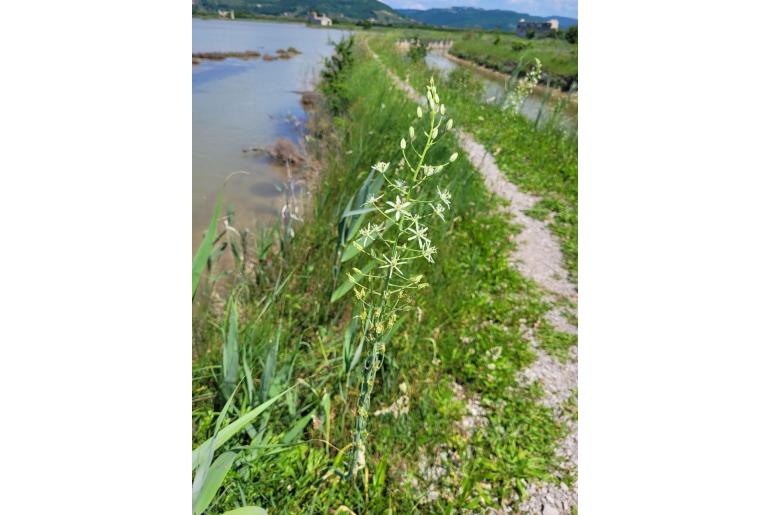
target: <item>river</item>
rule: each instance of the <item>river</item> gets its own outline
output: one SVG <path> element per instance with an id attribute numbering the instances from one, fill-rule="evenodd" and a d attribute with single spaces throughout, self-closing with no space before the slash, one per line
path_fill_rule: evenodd
<path id="1" fill-rule="evenodd" d="M 268 158 L 243 149 L 271 147 L 277 138 L 285 137 L 296 142 L 301 136 L 300 131 L 305 115 L 300 103 L 300 92 L 311 88 L 325 58 L 333 54 L 332 43 L 340 40 L 347 32 L 342 30 L 311 27 L 299 24 L 230 20 L 205 20 L 193 18 L 192 23 L 192 52 L 239 51 L 255 50 L 273 55 L 280 48 L 294 47 L 302 53 L 292 58 L 274 60 L 229 58 L 221 61 L 203 60 L 192 68 L 192 212 L 193 252 L 197 247 L 213 212 L 216 195 L 229 175 L 240 170 L 248 173 L 234 176 L 228 181 L 224 194 L 224 207 L 235 212 L 235 226 L 252 228 L 275 220 L 283 203 L 282 185 L 286 179 L 285 167 L 272 164 Z"/>
<path id="2" fill-rule="evenodd" d="M 428 66 L 437 70 L 445 78 L 451 70 L 461 67 L 468 70 L 481 81 L 485 88 L 483 100 L 490 103 L 498 103 L 503 101 L 506 95 L 506 81 L 497 74 L 492 72 L 488 72 L 470 64 L 466 64 L 452 59 L 447 55 L 445 50 L 431 49 L 426 56 L 425 61 Z M 545 121 L 553 114 L 556 96 L 562 96 L 559 92 L 551 93 L 545 88 L 537 88 L 529 96 L 524 99 L 519 112 L 529 119 Z M 559 123 L 565 130 L 575 130 L 577 117 L 577 103 L 568 101 L 561 111 Z M 512 88 L 508 84 L 508 89 Z"/>

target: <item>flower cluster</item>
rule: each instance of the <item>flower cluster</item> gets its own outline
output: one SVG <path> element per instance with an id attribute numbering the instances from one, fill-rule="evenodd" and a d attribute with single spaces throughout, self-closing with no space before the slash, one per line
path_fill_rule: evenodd
<path id="1" fill-rule="evenodd" d="M 530 95 L 540 80 L 542 75 L 542 65 L 539 59 L 535 58 L 535 64 L 526 75 L 524 78 L 518 80 L 514 91 L 509 94 L 505 102 L 505 107 L 511 109 L 515 112 L 519 110 L 526 97 Z"/>
<path id="2" fill-rule="evenodd" d="M 360 306 L 356 316 L 360 318 L 370 351 L 364 366 L 365 371 L 357 406 L 355 434 L 349 474 L 354 474 L 365 465 L 366 429 L 371 395 L 375 377 L 383 359 L 387 331 L 394 326 L 401 313 L 414 309 L 414 296 L 409 293 L 429 286 L 421 275 L 410 274 L 410 265 L 418 259 L 433 263 L 437 250 L 430 237 L 431 220 L 438 218 L 443 221 L 452 204 L 452 195 L 439 187 L 427 187 L 426 181 L 444 172 L 448 165 L 457 159 L 457 153 L 452 154 L 446 162 L 427 163 L 429 151 L 435 144 L 453 125 L 431 79 L 426 92 L 427 113 L 419 105 L 416 110 L 417 122 L 424 130 L 410 126 L 407 136 L 398 142 L 402 158 L 398 164 L 379 162 L 371 168 L 383 177 L 383 193 L 369 195 L 364 205 L 374 219 L 360 229 L 352 244 L 358 252 L 369 257 L 369 265 L 363 270 L 356 268 L 346 275 L 353 285 L 356 298 Z"/>

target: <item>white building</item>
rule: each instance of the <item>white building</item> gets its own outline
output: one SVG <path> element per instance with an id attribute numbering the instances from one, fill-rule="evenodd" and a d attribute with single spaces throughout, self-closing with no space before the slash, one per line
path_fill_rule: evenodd
<path id="1" fill-rule="evenodd" d="M 328 17 L 323 14 L 319 15 L 315 12 L 311 12 L 308 17 L 310 23 L 318 24 L 322 26 L 332 26 L 332 20 Z"/>

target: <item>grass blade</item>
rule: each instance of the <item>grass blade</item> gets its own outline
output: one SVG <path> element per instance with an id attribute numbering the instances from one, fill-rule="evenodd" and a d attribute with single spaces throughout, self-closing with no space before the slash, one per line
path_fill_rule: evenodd
<path id="1" fill-rule="evenodd" d="M 231 468 L 233 463 L 237 456 L 235 452 L 225 452 L 216 459 L 209 470 L 204 483 L 196 500 L 193 511 L 197 515 L 199 515 L 206 510 L 221 486 L 227 473 Z"/>
<path id="2" fill-rule="evenodd" d="M 241 507 L 228 511 L 221 515 L 268 515 L 268 512 L 264 509 L 260 507 L 252 506 L 245 506 Z"/>
<path id="3" fill-rule="evenodd" d="M 225 343 L 223 347 L 223 390 L 225 397 L 229 397 L 234 389 L 238 379 L 239 367 L 238 344 L 238 312 L 236 298 L 232 297 L 230 303 L 230 307 L 228 327 Z"/>
<path id="4" fill-rule="evenodd" d="M 222 201 L 222 193 L 220 192 L 217 197 L 214 212 L 210 224 L 203 241 L 196 252 L 192 264 L 192 296 L 195 296 L 201 275 L 212 250 L 214 239 L 216 235 L 216 228 Z"/>
<path id="5" fill-rule="evenodd" d="M 336 289 L 332 295 L 331 300 L 332 303 L 336 301 L 342 297 L 353 287 L 354 283 L 348 278 L 340 287 Z M 358 274 L 354 273 L 353 275 L 356 280 L 358 280 L 363 276 L 372 270 L 377 263 L 374 261 L 370 261 Z"/>
<path id="6" fill-rule="evenodd" d="M 286 445 L 292 443 L 300 434 L 311 420 L 315 413 L 316 412 L 312 411 L 310 413 L 298 421 L 284 436 L 282 440 L 282 444 Z"/>
<path id="7" fill-rule="evenodd" d="M 213 444 L 213 452 L 242 430 L 268 408 L 296 386 L 293 386 L 280 394 L 254 408 L 231 423 L 202 444 L 192 452 L 192 465 L 194 469 L 202 463 L 204 451 L 207 445 Z"/>

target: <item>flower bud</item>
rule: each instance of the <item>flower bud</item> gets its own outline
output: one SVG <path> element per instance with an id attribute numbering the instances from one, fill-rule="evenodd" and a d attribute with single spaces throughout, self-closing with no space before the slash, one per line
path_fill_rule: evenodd
<path id="1" fill-rule="evenodd" d="M 400 147 L 403 151 L 406 147 L 406 143 L 405 139 L 402 138 L 400 142 Z"/>
<path id="2" fill-rule="evenodd" d="M 444 104 L 441 104 L 440 107 L 440 114 L 443 115 L 445 114 L 446 109 Z"/>
<path id="3" fill-rule="evenodd" d="M 423 113 L 421 108 L 419 105 L 417 108 L 417 116 L 418 118 L 422 118 Z"/>
<path id="4" fill-rule="evenodd" d="M 446 127 L 447 130 L 451 130 L 453 126 L 453 120 L 451 119 L 447 122 Z"/>
<path id="5" fill-rule="evenodd" d="M 415 133 L 414 128 L 410 126 L 409 129 L 409 131 L 410 139 L 413 140 L 415 139 Z"/>
<path id="6" fill-rule="evenodd" d="M 450 162 L 454 162 L 457 158 L 458 157 L 458 153 L 456 152 L 452 154 L 449 160 Z"/>

